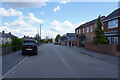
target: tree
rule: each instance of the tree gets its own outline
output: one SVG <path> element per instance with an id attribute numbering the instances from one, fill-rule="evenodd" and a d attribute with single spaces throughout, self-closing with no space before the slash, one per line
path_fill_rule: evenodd
<path id="1" fill-rule="evenodd" d="M 108 44 L 108 40 L 107 39 L 104 35 L 104 31 L 102 30 L 102 26 L 101 17 L 99 15 L 97 22 L 97 27 L 95 29 L 95 36 L 93 40 L 93 43 L 96 44 L 100 43 L 101 44 Z"/>
<path id="2" fill-rule="evenodd" d="M 39 45 L 40 42 L 39 39 L 39 35 L 38 34 L 35 36 L 35 39 Z"/>
<path id="3" fill-rule="evenodd" d="M 55 40 L 57 43 L 60 36 L 60 34 L 58 34 L 55 39 Z"/>

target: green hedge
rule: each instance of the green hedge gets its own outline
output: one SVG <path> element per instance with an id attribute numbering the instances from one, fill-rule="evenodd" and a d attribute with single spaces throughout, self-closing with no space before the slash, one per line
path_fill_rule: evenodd
<path id="1" fill-rule="evenodd" d="M 12 46 L 13 47 L 12 50 L 14 51 L 22 49 L 22 47 L 23 39 L 15 38 L 13 38 L 11 43 L 9 44 L 4 44 L 0 45 L 0 48 L 3 48 Z"/>
<path id="2" fill-rule="evenodd" d="M 0 48 L 10 47 L 12 45 L 10 44 L 2 44 L 1 46 L 0 44 Z"/>
<path id="3" fill-rule="evenodd" d="M 12 41 L 12 46 L 16 46 L 18 48 L 13 48 L 13 52 L 14 51 L 22 49 L 22 44 L 24 40 L 23 39 L 13 38 Z"/>

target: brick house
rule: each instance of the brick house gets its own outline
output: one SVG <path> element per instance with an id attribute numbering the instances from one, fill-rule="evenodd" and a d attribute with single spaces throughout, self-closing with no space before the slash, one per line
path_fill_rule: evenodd
<path id="1" fill-rule="evenodd" d="M 61 36 L 60 38 L 59 36 L 58 43 L 62 45 L 66 45 L 65 41 L 67 40 L 66 36 Z"/>
<path id="2" fill-rule="evenodd" d="M 72 46 L 74 45 L 75 37 L 75 33 L 66 33 L 66 37 L 67 41 L 66 39 L 67 45 Z"/>
<path id="3" fill-rule="evenodd" d="M 116 44 L 117 45 L 117 49 L 120 50 L 120 8 L 117 9 L 111 13 L 106 17 L 102 20 L 102 21 L 104 25 L 104 33 L 107 38 L 108 38 L 109 42 L 109 44 Z"/>
<path id="4" fill-rule="evenodd" d="M 78 47 L 83 47 L 86 41 L 86 43 L 91 43 L 95 35 L 94 31 L 95 31 L 97 20 L 98 19 L 94 19 L 94 20 L 88 22 L 79 26 L 79 27 L 75 29 L 75 41 Z M 103 16 L 102 15 L 101 20 L 105 18 L 105 16 Z M 102 28 L 103 30 L 103 27 Z"/>

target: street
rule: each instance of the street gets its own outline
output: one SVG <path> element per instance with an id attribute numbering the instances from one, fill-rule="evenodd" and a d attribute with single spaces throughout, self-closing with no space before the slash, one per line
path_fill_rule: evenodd
<path id="1" fill-rule="evenodd" d="M 117 78 L 118 76 L 118 66 L 109 63 L 98 59 L 87 55 L 85 55 L 81 53 L 71 49 L 70 47 L 67 47 L 59 45 L 48 44 L 44 44 L 39 47 L 39 51 L 38 55 L 28 56 L 24 56 L 20 55 L 16 57 L 29 57 L 25 60 L 13 70 L 8 74 L 4 77 L 7 78 Z M 5 66 L 4 64 L 3 68 Z"/>

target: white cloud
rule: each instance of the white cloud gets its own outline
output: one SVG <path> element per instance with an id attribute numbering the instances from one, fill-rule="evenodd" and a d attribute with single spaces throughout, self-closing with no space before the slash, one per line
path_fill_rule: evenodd
<path id="1" fill-rule="evenodd" d="M 60 8 L 58 5 L 57 7 L 53 9 L 54 12 L 58 11 Z"/>
<path id="2" fill-rule="evenodd" d="M 71 1 L 70 0 L 62 0 L 58 3 L 61 4 L 68 4 L 66 3 Z"/>
<path id="3" fill-rule="evenodd" d="M 42 15 L 44 15 L 44 12 L 39 13 Z"/>
<path id="4" fill-rule="evenodd" d="M 28 13 L 29 17 L 28 15 L 28 19 L 31 19 L 27 22 L 33 23 L 35 22 L 39 23 L 43 23 L 44 21 L 35 17 L 33 13 Z"/>
<path id="5" fill-rule="evenodd" d="M 44 2 L 3 2 L 3 6 L 6 8 L 20 9 L 31 8 L 41 8 L 41 7 L 46 5 L 46 3 Z"/>
<path id="6" fill-rule="evenodd" d="M 2 2 L 49 2 L 49 0 L 2 0 Z"/>
<path id="7" fill-rule="evenodd" d="M 62 23 L 59 22 L 55 20 L 51 23 L 51 28 L 50 29 L 55 32 L 58 32 L 60 34 L 64 34 L 74 32 L 75 28 L 75 24 L 74 26 L 71 22 L 67 21 L 65 21 Z"/>
<path id="8" fill-rule="evenodd" d="M 8 26 L 13 27 L 29 27 L 31 25 L 23 20 L 18 20 L 13 22 Z"/>
<path id="9" fill-rule="evenodd" d="M 3 8 L 0 8 L 0 16 L 21 16 L 23 13 L 19 11 L 13 9 L 9 9 L 7 10 Z"/>
<path id="10" fill-rule="evenodd" d="M 17 36 L 21 38 L 25 35 L 28 36 L 34 37 L 37 33 L 37 28 L 29 26 L 28 27 L 20 28 L 22 27 L 11 29 L 11 27 L 7 26 L 2 26 L 4 27 L 0 27 L 0 32 L 5 31 L 5 33 L 7 33 L 11 32 L 12 34 Z"/>

